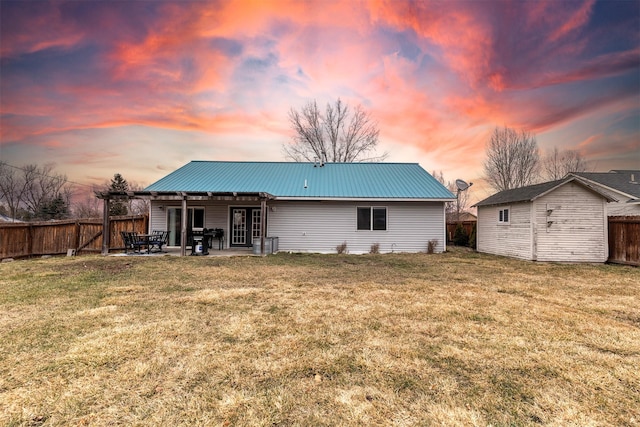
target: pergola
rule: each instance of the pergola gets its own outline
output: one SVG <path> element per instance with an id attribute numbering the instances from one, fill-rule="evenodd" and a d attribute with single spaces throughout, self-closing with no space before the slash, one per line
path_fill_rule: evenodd
<path id="1" fill-rule="evenodd" d="M 109 214 L 111 201 L 128 201 L 134 199 L 146 199 L 152 201 L 181 201 L 183 212 L 187 212 L 189 202 L 196 201 L 254 201 L 259 200 L 261 208 L 261 227 L 260 231 L 261 251 L 261 255 L 265 256 L 265 245 L 267 201 L 275 199 L 273 195 L 263 192 L 210 192 L 156 191 L 110 191 L 106 192 L 96 192 L 96 197 L 103 200 L 103 235 L 102 254 L 106 256 L 109 252 L 110 242 L 110 223 Z M 187 228 L 187 215 L 182 215 L 181 232 L 181 256 L 186 256 Z"/>

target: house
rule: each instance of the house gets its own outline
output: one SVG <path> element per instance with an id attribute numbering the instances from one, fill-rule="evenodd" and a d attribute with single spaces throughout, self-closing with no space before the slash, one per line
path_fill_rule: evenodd
<path id="1" fill-rule="evenodd" d="M 615 199 L 608 206 L 608 216 L 640 216 L 640 170 L 614 170 L 605 173 L 583 172 L 575 172 L 568 175 L 578 178 L 586 184 L 593 187 Z"/>
<path id="2" fill-rule="evenodd" d="M 381 253 L 426 251 L 429 241 L 437 241 L 436 253 L 446 249 L 445 222 L 445 203 L 456 199 L 451 193 L 419 165 L 414 163 L 315 163 L 192 161 L 139 192 L 127 196 L 150 198 L 150 230 L 169 230 L 168 246 L 181 247 L 184 253 L 190 231 L 221 228 L 225 236 L 223 248 L 251 247 L 257 240 L 264 249 L 265 238 L 277 237 L 280 251 L 335 253 L 337 246 L 345 242 L 349 253 L 367 253 L 377 244 Z M 117 193 L 103 194 L 105 199 L 119 198 Z"/>
<path id="3" fill-rule="evenodd" d="M 607 213 L 607 203 L 615 200 L 610 195 L 574 176 L 569 176 L 563 179 L 500 192 L 476 204 L 478 211 L 477 234 L 477 251 L 535 261 L 578 262 L 606 262 L 608 254 Z"/>
<path id="4" fill-rule="evenodd" d="M 0 223 L 22 223 L 23 221 L 13 218 L 4 214 L 0 213 Z"/>

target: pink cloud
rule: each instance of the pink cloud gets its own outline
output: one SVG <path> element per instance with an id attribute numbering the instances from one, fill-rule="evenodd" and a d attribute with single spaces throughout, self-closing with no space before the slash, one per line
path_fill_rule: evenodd
<path id="1" fill-rule="evenodd" d="M 99 2 L 100 13 L 88 13 L 81 2 L 49 4 L 44 13 L 25 14 L 11 37 L 3 37 L 1 55 L 20 56 L 45 50 L 77 52 L 81 46 L 92 46 L 91 76 L 58 72 L 45 81 L 18 73 L 3 84 L 1 143 L 50 145 L 49 149 L 72 150 L 71 135 L 91 131 L 93 135 L 118 134 L 119 143 L 154 145 L 156 135 L 170 134 L 181 151 L 172 152 L 172 162 L 204 153 L 220 158 L 278 152 L 280 144 L 290 138 L 286 112 L 313 98 L 321 104 L 339 97 L 352 105 L 362 104 L 380 124 L 382 145 L 410 147 L 411 160 L 425 161 L 462 173 L 478 169 L 486 140 L 494 125 L 522 127 L 541 133 L 617 108 L 622 99 L 629 110 L 629 94 L 592 85 L 606 77 L 626 76 L 640 67 L 638 46 L 622 51 L 588 55 L 597 36 L 584 31 L 593 18 L 594 2 L 409 2 L 380 0 L 368 2 L 239 1 L 135 3 L 130 17 L 128 9 Z M 165 160 L 151 157 L 149 167 L 158 173 L 157 163 L 171 169 Z M 78 154 L 77 163 L 88 162 L 88 154 Z M 109 153 L 105 160 L 118 164 L 118 158 Z M 89 20 L 77 20 L 78 10 L 82 10 Z M 130 130 L 154 135 L 141 138 Z"/>
<path id="2" fill-rule="evenodd" d="M 551 41 L 555 41 L 580 28 L 587 24 L 591 16 L 595 2 L 595 0 L 588 0 L 583 3 L 581 7 L 574 11 L 569 12 L 569 14 L 555 31 L 550 34 L 549 39 Z"/>

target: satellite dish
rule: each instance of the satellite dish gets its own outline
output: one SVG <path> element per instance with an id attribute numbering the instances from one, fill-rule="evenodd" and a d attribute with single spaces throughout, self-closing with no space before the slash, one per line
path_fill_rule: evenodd
<path id="1" fill-rule="evenodd" d="M 470 187 L 470 184 L 461 179 L 456 179 L 455 183 L 459 191 L 464 191 Z"/>

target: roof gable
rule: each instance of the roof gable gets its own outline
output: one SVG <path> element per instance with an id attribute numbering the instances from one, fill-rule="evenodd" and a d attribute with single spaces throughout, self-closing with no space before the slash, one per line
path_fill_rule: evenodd
<path id="1" fill-rule="evenodd" d="M 381 199 L 454 199 L 453 194 L 416 163 L 326 163 L 322 166 L 313 163 L 192 161 L 146 188 L 145 191 L 169 192 L 258 193 L 267 193 L 280 199 L 293 198 L 321 199 L 340 198 Z"/>
<path id="2" fill-rule="evenodd" d="M 575 177 L 570 177 L 560 180 L 552 181 L 514 189 L 506 190 L 495 194 L 473 205 L 478 207 L 523 202 L 529 202 L 541 197 L 570 182 L 574 182 L 587 189 L 598 194 L 609 201 L 616 201 L 596 188 L 594 188 L 579 180 Z"/>
<path id="3" fill-rule="evenodd" d="M 631 199 L 640 199 L 640 170 L 617 170 L 605 173 L 589 172 L 578 172 L 570 173 L 569 176 L 574 176 L 592 183 L 620 193 Z"/>

